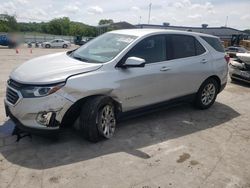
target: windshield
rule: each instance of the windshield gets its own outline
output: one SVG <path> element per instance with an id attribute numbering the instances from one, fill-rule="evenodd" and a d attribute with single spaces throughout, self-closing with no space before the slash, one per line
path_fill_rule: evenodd
<path id="1" fill-rule="evenodd" d="M 115 57 L 126 47 L 133 41 L 136 39 L 136 36 L 112 33 L 106 33 L 102 35 L 87 43 L 72 53 L 70 56 L 76 59 L 78 59 L 86 62 L 95 63 L 103 63 L 107 62 L 111 60 Z"/>

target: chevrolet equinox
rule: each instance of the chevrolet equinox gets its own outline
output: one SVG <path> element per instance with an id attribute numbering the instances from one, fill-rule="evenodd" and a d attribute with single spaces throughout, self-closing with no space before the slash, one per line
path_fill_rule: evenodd
<path id="1" fill-rule="evenodd" d="M 12 119 L 19 128 L 27 131 L 52 132 L 57 130 L 64 125 L 74 125 L 87 140 L 95 142 L 104 138 L 109 139 L 114 135 L 117 121 L 121 115 L 129 112 L 137 113 L 138 109 L 147 109 L 176 102 L 190 100 L 198 109 L 207 109 L 213 104 L 218 93 L 223 90 L 226 84 L 228 72 L 227 58 L 218 37 L 200 33 L 154 29 L 129 29 L 108 32 L 94 39 L 76 50 L 38 57 L 24 63 L 15 69 L 10 75 L 7 84 L 5 103 L 6 114 Z"/>

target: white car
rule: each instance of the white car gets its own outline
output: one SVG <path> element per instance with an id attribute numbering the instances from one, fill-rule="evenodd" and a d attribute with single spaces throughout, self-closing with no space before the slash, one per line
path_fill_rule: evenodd
<path id="1" fill-rule="evenodd" d="M 54 40 L 46 42 L 44 42 L 42 43 L 42 47 L 47 48 L 53 48 L 51 47 L 56 48 L 67 48 L 71 46 L 71 43 L 68 41 L 61 39 L 54 39 Z"/>
<path id="2" fill-rule="evenodd" d="M 219 38 L 207 34 L 180 31 L 139 29 L 127 29 L 108 32 L 92 40 L 76 50 L 47 55 L 30 60 L 17 68 L 11 73 L 8 82 L 5 103 L 6 113 L 16 124 L 19 128 L 29 131 L 54 131 L 65 125 L 74 125 L 86 139 L 96 142 L 103 138 L 110 138 L 114 135 L 117 119 L 129 113 L 136 114 L 148 109 L 183 101 L 191 101 L 198 109 L 207 109 L 215 102 L 217 94 L 223 90 L 227 83 L 228 69 L 227 59 Z"/>

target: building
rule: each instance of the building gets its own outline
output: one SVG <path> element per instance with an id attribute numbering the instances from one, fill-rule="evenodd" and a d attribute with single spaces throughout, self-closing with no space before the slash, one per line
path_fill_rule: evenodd
<path id="1" fill-rule="evenodd" d="M 100 25 L 96 27 L 97 29 L 98 35 L 99 35 L 108 31 L 120 29 L 130 29 L 137 28 L 136 26 L 124 21 L 120 22 L 119 22 L 108 24 L 106 24 Z"/>
<path id="2" fill-rule="evenodd" d="M 227 27 L 208 27 L 208 25 L 203 23 L 201 27 L 194 27 L 176 26 L 172 26 L 168 23 L 163 23 L 162 25 L 146 24 L 139 24 L 135 26 L 138 28 L 153 28 L 162 29 L 177 30 L 194 32 L 203 33 L 217 36 L 218 37 L 225 43 L 225 46 L 232 45 L 239 45 L 240 43 L 240 41 L 250 39 L 250 34 L 244 32 L 233 28 Z"/>

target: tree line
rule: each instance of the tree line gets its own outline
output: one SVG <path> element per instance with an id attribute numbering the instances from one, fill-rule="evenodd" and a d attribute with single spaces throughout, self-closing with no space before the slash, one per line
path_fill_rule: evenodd
<path id="1" fill-rule="evenodd" d="M 17 22 L 15 16 L 13 16 L 5 14 L 0 14 L 0 32 L 34 32 L 50 34 L 59 35 L 65 35 L 78 36 L 76 35 L 94 37 L 98 34 L 97 33 L 96 27 L 84 24 L 85 23 L 71 21 L 68 17 L 56 18 L 48 22 L 39 22 L 41 23 L 33 22 L 26 23 L 24 22 Z M 103 19 L 99 21 L 99 25 L 107 24 L 109 23 L 113 23 L 113 20 L 109 19 Z"/>

